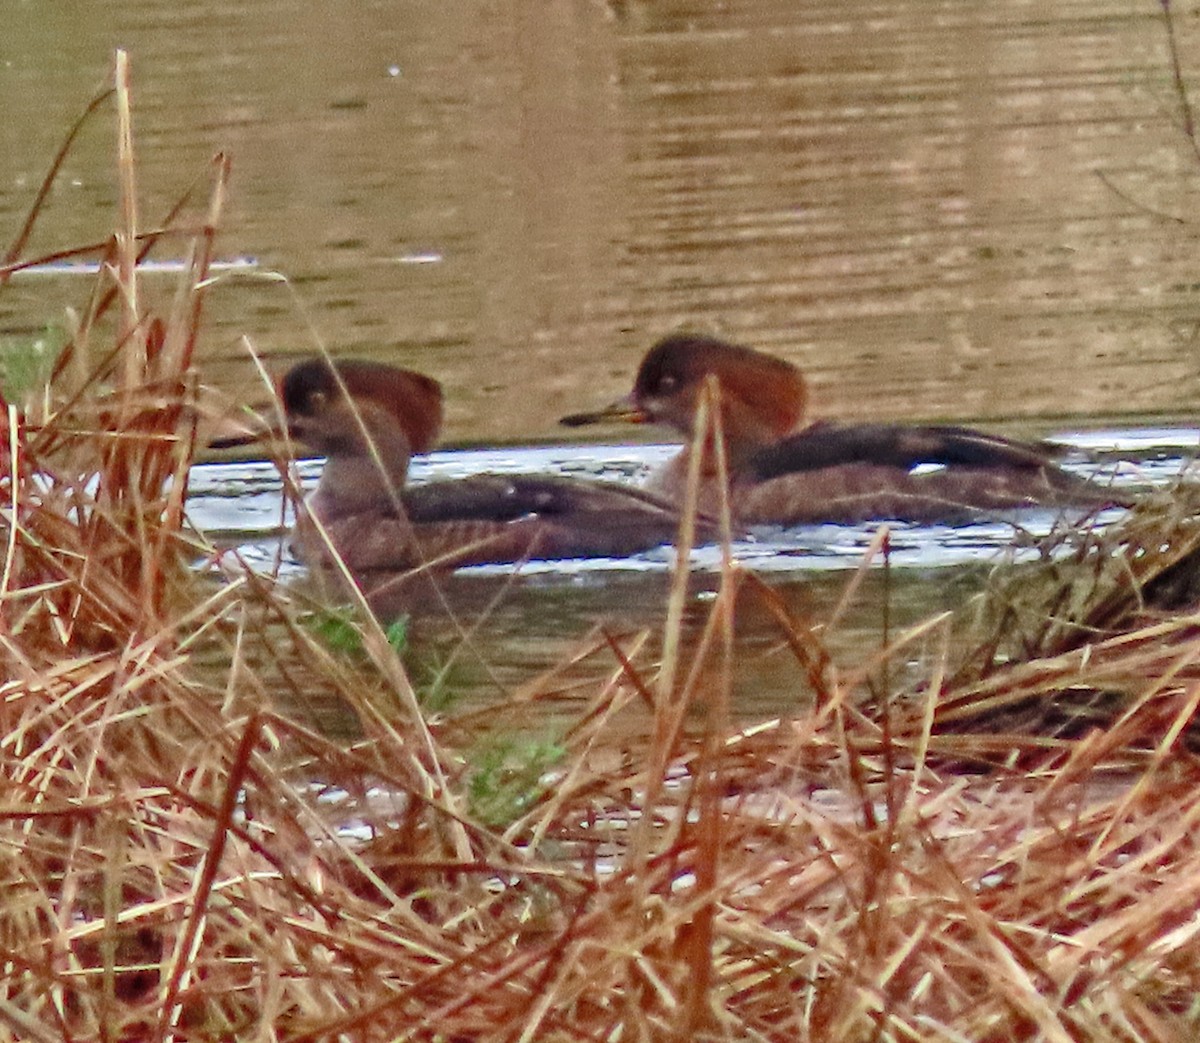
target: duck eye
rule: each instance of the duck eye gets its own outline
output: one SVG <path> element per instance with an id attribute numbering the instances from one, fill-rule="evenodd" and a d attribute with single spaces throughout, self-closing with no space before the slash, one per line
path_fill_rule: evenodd
<path id="1" fill-rule="evenodd" d="M 678 383 L 678 378 L 670 374 L 664 374 L 660 379 L 658 385 L 659 390 L 663 392 L 669 392 L 674 390 Z"/>
<path id="2" fill-rule="evenodd" d="M 317 390 L 313 390 L 306 398 L 304 412 L 311 414 L 322 410 L 326 405 L 328 401 L 328 395 L 325 391 Z"/>

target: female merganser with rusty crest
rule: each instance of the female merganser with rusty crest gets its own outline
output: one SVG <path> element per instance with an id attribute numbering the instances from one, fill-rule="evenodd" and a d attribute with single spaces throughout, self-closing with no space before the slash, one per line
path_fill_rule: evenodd
<path id="1" fill-rule="evenodd" d="M 536 558 L 623 557 L 673 540 L 679 519 L 673 505 L 662 497 L 619 484 L 554 476 L 486 474 L 406 486 L 412 454 L 429 452 L 437 439 L 443 417 L 441 384 L 429 376 L 382 363 L 362 360 L 332 360 L 322 357 L 298 363 L 283 378 L 280 390 L 288 435 L 326 458 L 319 483 L 300 511 L 292 536 L 293 551 L 307 565 L 330 565 L 335 551 L 350 572 L 407 570 L 421 566 L 444 568 Z M 273 432 L 217 439 L 210 444 L 219 448 L 259 441 Z"/>
<path id="2" fill-rule="evenodd" d="M 1058 467 L 1050 447 L 1001 437 L 965 427 L 818 423 L 804 426 L 807 389 L 801 372 L 787 361 L 708 336 L 680 332 L 661 339 L 643 358 L 631 394 L 603 410 L 564 417 L 561 422 L 570 426 L 613 420 L 665 423 L 690 438 L 702 389 L 710 375 L 719 383 L 720 414 L 732 512 L 741 524 L 855 523 L 876 518 L 917 522 L 959 521 L 1034 506 L 1099 508 L 1124 502 L 1109 489 Z M 686 449 L 650 478 L 647 489 L 682 503 L 690 450 Z M 708 445 L 702 467 L 705 484 L 699 503 L 712 511 L 718 504 L 716 455 Z"/>

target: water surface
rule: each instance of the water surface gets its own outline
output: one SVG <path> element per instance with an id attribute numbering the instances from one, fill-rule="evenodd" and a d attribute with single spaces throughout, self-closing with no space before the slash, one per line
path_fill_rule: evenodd
<path id="1" fill-rule="evenodd" d="M 737 611 L 736 713 L 754 721 L 790 712 L 813 698 L 804 673 L 787 647 L 783 630 L 769 603 L 776 598 L 800 630 L 811 631 L 845 669 L 859 668 L 903 630 L 945 611 L 963 611 L 995 572 L 1038 557 L 1040 538 L 1067 522 L 1054 510 L 1034 510 L 968 525 L 891 525 L 886 555 L 877 549 L 878 524 L 760 527 L 731 547 L 737 562 L 771 589 L 770 599 L 747 583 Z M 409 615 L 414 642 L 413 672 L 419 682 L 446 667 L 462 707 L 479 707 L 527 688 L 588 650 L 583 663 L 563 669 L 549 684 L 568 710 L 595 693 L 595 679 L 618 668 L 602 637 L 661 632 L 675 553 L 667 546 L 626 558 L 546 561 L 463 568 L 440 582 L 440 595 L 404 599 L 394 611 Z M 284 507 L 279 476 L 273 465 L 235 463 L 194 468 L 188 514 L 220 545 L 235 548 L 244 561 L 306 592 L 306 571 L 291 559 L 283 534 L 292 517 Z M 476 473 L 552 473 L 631 482 L 678 450 L 677 446 L 600 445 L 441 452 L 414 461 L 413 481 L 460 478 Z M 1076 471 L 1122 487 L 1168 487 L 1184 474 L 1200 443 L 1200 431 L 1141 429 L 1062 436 L 1077 451 L 1065 461 Z M 720 578 L 721 552 L 711 545 L 692 552 L 687 621 L 691 635 L 702 625 Z M 943 655 L 945 631 L 938 629 L 897 658 L 893 667 L 922 675 Z M 306 461 L 297 468 L 305 489 L 314 486 L 322 462 Z M 1124 514 L 1119 508 L 1085 520 L 1088 526 L 1112 523 Z M 652 637 L 642 666 L 652 678 L 658 637 Z"/>
<path id="2" fill-rule="evenodd" d="M 511 0 L 492 2 L 277 0 L 184 7 L 161 0 L 122 4 L 16 2 L 7 6 L 0 76 L 0 239 L 14 233 L 65 130 L 106 79 L 114 46 L 131 52 L 143 224 L 151 227 L 219 149 L 233 156 L 234 183 L 219 245 L 224 257 L 288 276 L 287 286 L 229 272 L 212 292 L 199 363 L 205 380 L 240 397 L 258 389 L 245 358 L 244 333 L 276 372 L 316 344 L 418 366 L 448 385 L 448 443 L 561 441 L 554 420 L 626 388 L 641 352 L 656 336 L 685 323 L 789 356 L 812 374 L 815 411 L 828 417 L 936 418 L 1048 426 L 1190 421 L 1197 396 L 1194 210 L 1200 163 L 1179 130 L 1159 5 L 1155 0 L 858 0 L 832 5 L 779 0 Z M 41 218 L 30 253 L 104 239 L 116 221 L 112 121 L 102 118 L 85 129 Z M 31 336 L 87 298 L 80 280 L 26 276 L 0 293 L 0 338 Z M 1181 16 L 1177 29 L 1189 80 L 1200 65 L 1200 21 Z M 163 272 L 146 278 L 148 298 L 166 299 L 174 280 Z"/>
<path id="3" fill-rule="evenodd" d="M 11 0 L 0 54 L 0 241 L 14 237 L 65 131 L 109 77 L 114 47 L 130 51 L 142 225 L 151 229 L 221 150 L 232 157 L 233 178 L 198 360 L 201 379 L 232 403 L 266 394 L 248 359 L 247 343 L 275 375 L 317 346 L 422 368 L 447 386 L 446 446 L 562 443 L 558 416 L 601 405 L 627 389 L 642 351 L 660 334 L 687 325 L 785 355 L 810 374 L 814 414 L 837 419 L 954 420 L 1019 434 L 1112 432 L 1153 425 L 1143 463 L 1165 482 L 1194 438 L 1200 293 L 1193 222 L 1200 164 L 1181 127 L 1156 0 L 851 0 L 836 4 L 773 0 L 363 0 L 263 0 L 254 4 Z M 626 561 L 467 571 L 452 582 L 474 611 L 494 599 L 476 672 L 479 688 L 520 684 L 594 625 L 640 626 L 660 619 L 670 554 L 661 551 Z M 893 531 L 889 569 L 872 571 L 837 632 L 845 652 L 881 642 L 880 630 L 962 601 L 977 578 L 1048 519 L 1009 524 Z M 736 549 L 805 618 L 826 621 L 873 536 L 870 527 L 759 533 Z M 108 112 L 85 128 L 50 197 L 25 256 L 103 240 L 117 223 L 114 124 Z M 279 483 L 268 468 L 196 470 L 192 511 L 200 524 L 268 569 L 280 555 Z M 86 304 L 94 275 L 81 266 L 17 275 L 0 293 L 0 349 L 19 347 Z M 664 450 L 600 447 L 434 454 L 416 477 L 512 467 L 628 478 Z M 750 672 L 739 696 L 766 713 L 787 705 L 800 683 L 771 629 L 747 609 L 743 639 L 770 668 Z M 163 309 L 177 280 L 168 243 L 143 277 L 143 298 Z M 1188 83 L 1200 83 L 1200 18 L 1181 17 L 1176 27 Z M 697 608 L 716 560 L 697 560 Z"/>

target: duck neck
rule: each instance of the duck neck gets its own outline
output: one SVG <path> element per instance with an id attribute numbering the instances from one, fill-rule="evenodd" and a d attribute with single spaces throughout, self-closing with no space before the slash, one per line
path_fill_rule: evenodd
<path id="1" fill-rule="evenodd" d="M 756 431 L 753 436 L 747 436 L 744 431 L 732 428 L 727 422 L 723 442 L 724 467 L 731 481 L 742 471 L 752 455 L 769 440 L 758 436 Z M 715 481 L 719 476 L 721 466 L 716 441 L 711 432 L 703 441 L 700 471 L 703 481 Z M 681 465 L 685 470 L 693 452 L 693 446 L 689 445 L 680 454 Z"/>
<path id="2" fill-rule="evenodd" d="M 677 504 L 682 504 L 686 498 L 689 472 L 693 450 L 691 446 L 686 446 L 650 477 L 649 485 L 652 490 L 667 497 Z M 699 506 L 704 510 L 715 510 L 720 501 L 719 487 L 720 469 L 714 444 L 710 441 L 704 446 L 700 469 Z M 744 466 L 756 447 L 735 443 L 730 446 L 727 442 L 725 458 L 726 479 L 731 486 L 736 484 Z"/>
<path id="3" fill-rule="evenodd" d="M 401 438 L 393 438 L 391 446 L 376 439 L 377 452 L 332 453 L 327 457 L 318 486 L 308 501 L 308 509 L 324 522 L 366 512 L 392 514 L 402 513 L 399 495 L 405 486 L 410 458 L 409 445 Z"/>

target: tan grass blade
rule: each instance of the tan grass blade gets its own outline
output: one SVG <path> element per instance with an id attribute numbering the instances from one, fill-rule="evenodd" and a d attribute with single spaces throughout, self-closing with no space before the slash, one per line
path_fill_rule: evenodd
<path id="1" fill-rule="evenodd" d="M 131 205 L 79 320 L 79 336 L 57 373 L 38 426 L 6 403 L 0 710 L 0 934 L 4 947 L 0 1021 L 10 1036 L 31 1039 L 548 1039 L 965 1040 L 1174 1041 L 1194 1037 L 1200 978 L 1200 779 L 1193 722 L 1200 699 L 1198 617 L 1185 603 L 1197 532 L 1187 489 L 1171 504 L 1146 506 L 1113 532 L 1059 533 L 1039 565 L 993 587 L 977 610 L 879 635 L 833 657 L 826 622 L 797 620 L 780 595 L 724 558 L 719 592 L 699 630 L 685 626 L 686 561 L 673 577 L 660 671 L 647 664 L 654 636 L 594 631 L 580 637 L 569 664 L 570 687 L 584 686 L 560 732 L 566 758 L 538 780 L 534 801 L 505 826 L 474 821 L 468 798 L 473 739 L 551 709 L 568 682 L 555 670 L 490 705 L 442 721 L 426 719 L 400 662 L 361 607 L 367 651 L 339 655 L 312 634 L 301 595 L 248 571 L 220 584 L 179 565 L 193 550 L 181 488 L 192 453 L 192 363 L 228 169 L 218 157 L 206 212 L 192 227 L 174 218 L 153 243 L 189 242 L 189 269 L 164 312 L 128 264 L 146 246 Z M 744 718 L 728 693 L 741 664 L 731 625 L 738 596 L 762 598 L 814 699 L 771 721 Z M 351 737 L 321 735 L 314 706 L 327 697 L 350 707 L 362 726 Z M 133 198 L 132 101 L 125 62 L 123 149 Z M 719 410 L 711 389 L 705 406 L 720 447 Z M 910 682 L 896 664 L 919 660 L 929 667 Z M 1067 735 L 1047 728 L 1054 714 L 1080 726 Z M 1105 696 L 1084 714 L 1082 691 Z"/>

